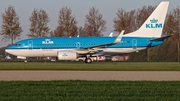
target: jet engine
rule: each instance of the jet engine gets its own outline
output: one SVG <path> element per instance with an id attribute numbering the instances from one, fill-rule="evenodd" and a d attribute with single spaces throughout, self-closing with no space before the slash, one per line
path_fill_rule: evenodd
<path id="1" fill-rule="evenodd" d="M 17 56 L 18 59 L 26 59 L 26 57 L 21 56 Z"/>
<path id="2" fill-rule="evenodd" d="M 69 51 L 63 50 L 65 51 L 58 51 L 57 54 L 58 60 L 76 60 L 78 56 L 77 52 L 73 51 Z"/>

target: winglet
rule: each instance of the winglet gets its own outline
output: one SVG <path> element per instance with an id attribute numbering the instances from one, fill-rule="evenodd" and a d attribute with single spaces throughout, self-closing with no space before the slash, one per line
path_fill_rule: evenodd
<path id="1" fill-rule="evenodd" d="M 113 33 L 112 31 L 109 35 L 109 37 L 113 37 Z"/>
<path id="2" fill-rule="evenodd" d="M 120 34 L 118 36 L 113 43 L 115 44 L 120 43 L 121 40 L 125 30 L 122 30 Z"/>

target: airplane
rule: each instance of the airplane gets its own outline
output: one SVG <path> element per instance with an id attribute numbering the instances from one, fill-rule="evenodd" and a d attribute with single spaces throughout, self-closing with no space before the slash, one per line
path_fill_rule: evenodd
<path id="1" fill-rule="evenodd" d="M 166 16 L 169 3 L 168 1 L 162 1 L 152 13 L 138 30 L 124 35 L 124 29 L 116 38 L 115 36 L 111 37 L 60 37 L 56 37 L 36 38 L 32 38 L 26 39 L 19 41 L 14 44 L 7 47 L 5 51 L 10 54 L 17 56 L 17 58 L 22 59 L 26 61 L 27 57 L 57 57 L 58 60 L 75 60 L 80 57 L 84 57 L 85 59 L 85 63 L 91 63 L 92 61 L 91 57 L 93 57 L 97 55 L 97 54 L 106 55 L 111 54 L 109 55 L 118 54 L 123 54 L 128 53 L 135 52 L 146 49 L 150 47 L 154 47 L 162 44 L 164 40 L 165 39 L 169 37 L 170 36 L 163 36 L 162 31 L 163 29 Z"/>

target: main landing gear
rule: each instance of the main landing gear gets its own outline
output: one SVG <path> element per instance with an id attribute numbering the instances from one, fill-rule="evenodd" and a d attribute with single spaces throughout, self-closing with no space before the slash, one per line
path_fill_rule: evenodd
<path id="1" fill-rule="evenodd" d="M 90 58 L 86 58 L 85 61 L 85 63 L 91 63 L 92 61 L 92 59 Z"/>

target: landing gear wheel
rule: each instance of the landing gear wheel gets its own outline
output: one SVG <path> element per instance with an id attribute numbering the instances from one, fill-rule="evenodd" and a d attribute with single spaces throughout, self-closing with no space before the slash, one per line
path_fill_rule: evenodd
<path id="1" fill-rule="evenodd" d="M 89 58 L 86 58 L 85 61 L 85 63 L 91 63 L 93 61 Z"/>
<path id="2" fill-rule="evenodd" d="M 24 63 L 27 63 L 27 60 L 25 58 Z"/>

